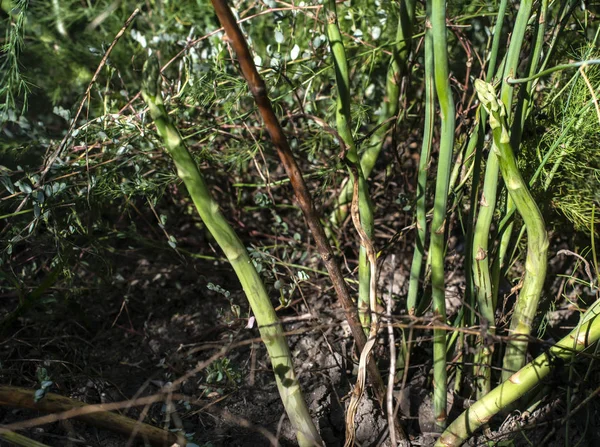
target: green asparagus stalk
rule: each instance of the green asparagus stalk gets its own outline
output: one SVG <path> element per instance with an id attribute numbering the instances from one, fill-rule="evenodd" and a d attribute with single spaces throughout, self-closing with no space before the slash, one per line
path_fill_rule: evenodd
<path id="1" fill-rule="evenodd" d="M 488 156 L 478 214 L 473 235 L 471 270 L 475 293 L 481 316 L 487 321 L 487 334 L 493 334 L 495 325 L 494 316 L 495 307 L 494 294 L 490 269 L 490 254 L 489 245 L 491 226 L 496 205 L 499 174 L 498 158 L 495 150 L 490 152 Z M 520 5 L 503 69 L 501 98 L 510 114 L 513 97 L 513 87 L 505 81 L 508 76 L 514 76 L 519 62 L 519 57 L 532 7 L 532 0 L 523 0 Z M 475 367 L 475 372 L 479 379 L 479 397 L 491 389 L 491 377 L 489 365 L 491 360 L 492 348 L 487 346 L 483 346 L 476 362 L 479 366 Z M 491 82 L 491 71 L 486 78 Z M 501 12 L 505 11 L 506 5 L 502 5 Z M 485 116 L 482 111 L 482 125 Z M 501 30 L 497 27 L 496 32 Z"/>
<path id="2" fill-rule="evenodd" d="M 433 73 L 434 69 L 433 40 L 431 29 L 427 28 L 425 36 L 425 115 L 423 139 L 418 170 L 416 210 L 416 219 L 417 235 L 411 268 L 407 301 L 407 308 L 409 315 L 415 315 L 420 306 L 418 299 L 421 281 L 421 274 L 426 243 L 426 188 L 429 159 L 432 145 L 435 120 L 435 97 Z"/>
<path id="3" fill-rule="evenodd" d="M 144 80 L 142 88 L 142 94 L 167 151 L 175 163 L 178 175 L 184 183 L 204 223 L 223 251 L 236 273 L 258 323 L 260 333 L 271 360 L 278 389 L 286 411 L 294 429 L 300 446 L 322 446 L 322 440 L 311 418 L 293 368 L 293 361 L 282 328 L 263 283 L 243 244 L 220 211 L 219 206 L 212 197 L 203 177 L 177 129 L 171 121 L 163 102 L 160 90 L 159 66 L 155 58 L 147 60 L 144 69 Z"/>
<path id="4" fill-rule="evenodd" d="M 346 160 L 357 167 L 358 176 L 359 196 L 358 200 L 360 220 L 361 225 L 369 240 L 371 241 L 374 229 L 372 204 L 370 198 L 367 183 L 361 169 L 358 155 L 351 128 L 351 111 L 350 84 L 349 73 L 345 49 L 338 23 L 336 5 L 335 0 L 329 0 L 328 4 L 327 27 L 327 33 L 332 53 L 335 71 L 337 93 L 336 102 L 336 123 L 337 131 L 341 137 L 346 148 Z M 358 312 L 365 334 L 369 334 L 371 322 L 371 312 L 370 299 L 370 285 L 371 271 L 365 245 L 361 239 L 359 255 L 359 285 Z"/>
<path id="5" fill-rule="evenodd" d="M 526 393 L 541 382 L 553 369 L 557 359 L 569 360 L 575 352 L 580 352 L 597 342 L 600 337 L 600 301 L 596 301 L 582 317 L 577 327 L 550 349 L 525 366 L 485 396 L 473 404 L 446 429 L 435 445 L 439 447 L 458 447 L 464 442 L 480 427 L 491 419 L 496 414 L 509 406 Z"/>
<path id="6" fill-rule="evenodd" d="M 446 319 L 445 294 L 445 272 L 444 266 L 446 243 L 445 233 L 446 213 L 454 142 L 455 122 L 455 108 L 451 90 L 448 61 L 446 18 L 446 0 L 429 0 L 431 13 L 430 18 L 434 52 L 434 76 L 437 95 L 440 106 L 441 124 L 441 134 L 432 223 L 431 228 L 431 242 L 430 253 L 432 281 L 432 292 L 433 312 L 445 325 Z M 433 398 L 434 414 L 437 425 L 443 428 L 446 423 L 447 388 L 446 355 L 446 332 L 440 328 L 435 328 L 433 338 L 433 378 L 434 394 Z"/>
<path id="7" fill-rule="evenodd" d="M 548 240 L 543 218 L 518 169 L 510 141 L 508 126 L 506 119 L 507 113 L 503 103 L 497 98 L 495 90 L 492 85 L 480 80 L 475 80 L 475 86 L 479 99 L 489 115 L 489 120 L 493 135 L 493 150 L 499 162 L 499 166 L 509 194 L 524 221 L 527 230 L 528 246 L 523 283 L 511 322 L 510 333 L 511 337 L 506 350 L 503 366 L 503 380 L 507 379 L 511 373 L 524 366 L 527 346 L 527 338 L 531 331 L 534 317 L 542 291 L 547 267 L 547 258 Z"/>
<path id="8" fill-rule="evenodd" d="M 479 204 L 477 200 L 480 192 L 479 182 L 487 116 L 484 108 L 480 107 L 476 110 L 476 123 L 468 143 L 465 159 L 470 159 L 474 153 L 473 170 L 473 187 L 470 194 L 471 207 L 467 221 L 466 252 L 472 255 L 465 258 L 465 269 L 467 273 L 467 296 L 471 309 L 475 309 L 475 301 L 479 309 L 479 318 L 483 317 L 487 322 L 487 335 L 493 336 L 495 323 L 494 318 L 495 305 L 489 301 L 489 283 L 485 283 L 490 273 L 481 272 L 480 265 L 480 259 L 484 252 L 487 257 L 487 247 L 488 233 L 475 232 L 475 218 L 480 206 L 489 207 L 485 199 Z M 490 365 L 494 346 L 487 346 L 483 344 L 484 338 L 478 339 L 479 351 L 476 357 L 474 373 L 477 383 L 477 391 L 479 398 L 491 390 L 491 370 Z M 508 1 L 502 0 L 499 6 L 486 75 L 486 79 L 489 83 L 495 74 L 499 49 L 502 38 L 502 32 Z M 481 210 L 478 222 L 480 226 L 493 217 L 493 206 L 491 209 Z M 471 310 L 470 315 L 469 324 L 476 325 L 475 314 Z M 482 264 L 485 270 L 488 264 Z M 484 224 L 489 227 L 490 223 Z"/>
<path id="9" fill-rule="evenodd" d="M 500 244 L 498 249 L 498 253 L 492 267 L 492 276 L 493 302 L 496 303 L 498 299 L 499 285 L 501 272 L 511 240 L 514 221 L 509 217 L 515 212 L 515 203 L 509 198 L 506 207 L 505 217 L 499 226 L 500 230 Z M 530 111 L 533 98 L 535 94 L 534 87 L 534 81 L 532 80 L 519 90 L 519 98 L 515 112 L 515 117 L 511 126 L 511 145 L 516 151 L 520 147 L 523 130 Z M 529 76 L 533 76 L 537 73 L 543 47 L 546 28 L 548 0 L 542 0 L 538 13 L 537 31 L 533 46 L 529 63 Z"/>
<path id="10" fill-rule="evenodd" d="M 393 119 L 397 114 L 399 110 L 400 82 L 407 72 L 407 63 L 412 41 L 412 26 L 415 10 L 415 0 L 400 0 L 399 5 L 399 15 L 397 25 L 395 44 L 392 50 L 392 54 L 386 78 L 386 92 L 381 113 L 377 123 L 377 129 L 371 137 L 367 147 L 361 156 L 360 165 L 364 177 L 368 179 L 375 165 L 390 129 L 393 125 Z M 350 176 L 347 183 L 343 186 L 335 209 L 330 218 L 330 223 L 334 227 L 342 223 L 348 215 L 348 210 L 352 197 L 352 187 L 353 177 Z"/>

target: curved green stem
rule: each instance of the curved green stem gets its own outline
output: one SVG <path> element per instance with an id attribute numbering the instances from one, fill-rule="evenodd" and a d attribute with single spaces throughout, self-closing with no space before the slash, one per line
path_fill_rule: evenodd
<path id="1" fill-rule="evenodd" d="M 526 83 L 535 79 L 546 76 L 555 72 L 567 69 L 576 68 L 589 65 L 595 65 L 600 64 L 600 59 L 590 59 L 592 60 L 582 61 L 566 64 L 561 64 L 550 68 L 525 78 L 513 78 L 511 77 L 507 78 L 507 83 L 511 84 L 515 84 Z"/>
<path id="2" fill-rule="evenodd" d="M 493 334 L 495 325 L 494 313 L 495 309 L 493 284 L 490 269 L 490 253 L 489 246 L 491 227 L 497 200 L 497 192 L 499 180 L 499 169 L 497 153 L 492 150 L 488 155 L 478 213 L 473 236 L 471 267 L 474 291 L 482 318 L 488 322 L 483 322 L 487 327 L 487 332 Z M 514 74 L 518 66 L 520 53 L 532 7 L 532 0 L 523 0 L 520 5 L 513 31 L 509 48 L 502 69 L 505 78 Z M 475 372 L 479 379 L 479 396 L 485 394 L 491 387 L 491 372 L 488 366 L 491 360 L 492 351 L 490 347 L 482 345 L 482 351 L 478 356 Z M 513 86 L 503 81 L 501 98 L 510 114 L 513 98 Z M 495 38 L 499 35 L 501 25 L 498 21 L 496 30 L 497 34 Z M 483 110 L 481 114 L 483 127 L 486 116 Z M 486 78 L 491 82 L 491 71 Z M 506 10 L 501 8 L 502 13 Z"/>
<path id="3" fill-rule="evenodd" d="M 600 302 L 596 302 L 583 316 L 579 325 L 567 336 L 560 340 L 557 344 L 515 373 L 485 396 L 473 404 L 454 421 L 444 432 L 435 445 L 437 447 L 458 447 L 464 442 L 480 427 L 491 419 L 496 414 L 508 407 L 527 392 L 537 385 L 556 368 L 556 359 L 569 360 L 575 352 L 580 352 L 597 342 L 600 337 Z"/>
<path id="4" fill-rule="evenodd" d="M 142 94 L 167 151 L 175 163 L 178 175 L 184 183 L 202 220 L 222 250 L 235 271 L 257 320 L 261 337 L 267 349 L 275 375 L 276 381 L 285 409 L 296 432 L 298 443 L 302 446 L 322 445 L 322 440 L 311 418 L 293 368 L 293 361 L 282 328 L 263 283 L 243 244 L 225 218 L 211 194 L 195 161 L 188 150 L 178 130 L 172 123 L 164 105 L 160 91 L 158 62 L 153 58 L 148 61 L 144 68 L 145 77 L 142 88 Z"/>
<path id="5" fill-rule="evenodd" d="M 523 130 L 530 111 L 530 105 L 532 101 L 534 93 L 534 85 L 532 80 L 524 88 L 522 87 L 519 92 L 519 100 L 516 108 L 515 115 L 511 128 L 510 138 L 512 147 L 516 149 L 520 147 Z M 500 277 L 507 251 L 510 245 L 513 227 L 513 220 L 509 218 L 503 226 L 504 218 L 499 227 L 500 241 L 497 254 L 492 267 L 492 286 L 494 307 L 498 299 Z M 546 28 L 548 0 L 542 0 L 538 14 L 538 18 L 537 31 L 529 64 L 529 74 L 532 75 L 537 71 L 543 47 Z M 515 205 L 510 196 L 507 201 L 505 217 L 507 217 L 513 214 L 515 209 Z"/>
<path id="6" fill-rule="evenodd" d="M 407 73 L 407 63 L 412 41 L 412 25 L 415 9 L 415 0 L 401 0 L 396 35 L 395 44 L 392 50 L 392 55 L 386 78 L 386 92 L 382 107 L 382 111 L 377 123 L 376 130 L 370 139 L 367 147 L 360 158 L 360 165 L 364 178 L 368 179 L 375 165 L 390 129 L 394 123 L 393 119 L 398 113 L 399 107 L 400 85 L 402 77 Z M 335 209 L 330 218 L 330 225 L 339 226 L 348 216 L 348 209 L 352 196 L 352 185 L 353 179 L 351 175 L 341 191 Z"/>
<path id="7" fill-rule="evenodd" d="M 359 159 L 351 128 L 351 110 L 350 83 L 348 65 L 344 46 L 337 19 L 337 13 L 335 0 L 329 0 L 327 16 L 327 33 L 330 44 L 335 69 L 337 94 L 336 101 L 336 123 L 337 131 L 341 137 L 346 148 L 346 160 L 357 167 L 359 183 L 359 210 L 361 225 L 370 240 L 374 234 L 373 211 L 366 180 L 360 167 Z M 370 307 L 370 285 L 371 271 L 365 246 L 362 242 L 359 253 L 359 287 L 358 312 L 364 332 L 368 335 L 371 322 L 371 312 L 376 310 Z"/>
<path id="8" fill-rule="evenodd" d="M 527 343 L 527 336 L 529 336 L 542 291 L 547 267 L 547 258 L 548 240 L 543 218 L 539 209 L 518 169 L 510 141 L 508 126 L 506 119 L 507 112 L 502 102 L 498 100 L 493 86 L 477 79 L 475 87 L 480 100 L 490 116 L 489 120 L 493 135 L 493 150 L 497 157 L 508 192 L 523 220 L 527 229 L 528 245 L 524 279 L 511 322 L 510 334 L 513 339 L 508 343 L 504 358 L 502 378 L 505 380 L 515 371 L 522 367 L 525 362 Z"/>
<path id="9" fill-rule="evenodd" d="M 484 319 L 487 327 L 487 335 L 493 336 L 495 330 L 494 305 L 489 298 L 492 294 L 490 288 L 488 265 L 482 258 L 487 257 L 488 235 L 483 229 L 490 226 L 494 207 L 490 207 L 483 193 L 481 203 L 476 202 L 480 192 L 479 185 L 487 115 L 485 108 L 479 107 L 476 113 L 476 124 L 469 140 L 466 159 L 475 151 L 473 174 L 474 184 L 470 196 L 471 208 L 467 224 L 467 242 L 466 253 L 471 254 L 465 258 L 465 267 L 467 274 L 467 296 L 473 310 L 476 302 L 479 309 L 479 317 Z M 477 383 L 477 395 L 481 397 L 491 390 L 491 360 L 494 346 L 487 346 L 483 344 L 483 338 L 478 341 L 480 352 L 476 355 L 474 373 Z M 500 4 L 494 30 L 489 62 L 485 79 L 490 83 L 495 73 L 499 50 L 502 39 L 502 32 L 508 1 L 502 0 Z M 472 311 L 469 324 L 476 325 L 475 316 Z M 475 217 L 479 211 L 479 216 L 477 220 L 478 229 L 475 225 Z"/>

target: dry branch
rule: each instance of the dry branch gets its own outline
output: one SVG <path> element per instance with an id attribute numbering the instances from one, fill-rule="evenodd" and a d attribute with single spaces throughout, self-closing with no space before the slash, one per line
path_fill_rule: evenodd
<path id="1" fill-rule="evenodd" d="M 180 440 L 176 434 L 167 431 L 112 412 L 97 409 L 93 412 L 86 411 L 90 406 L 80 401 L 49 392 L 45 397 L 38 402 L 34 400 L 35 390 L 9 386 L 0 385 L 0 405 L 5 406 L 23 408 L 50 413 L 72 412 L 72 418 L 85 422 L 91 425 L 128 436 L 134 435 L 138 439 L 146 440 L 153 446 L 161 446 L 185 445 L 185 441 Z"/>
<path id="2" fill-rule="evenodd" d="M 222 0 L 211 0 L 216 13 L 235 51 L 243 74 L 254 98 L 269 134 L 293 188 L 299 205 L 309 226 L 332 282 L 339 301 L 343 309 L 359 351 L 362 352 L 366 342 L 366 338 L 352 299 L 346 286 L 340 266 L 335 257 L 320 220 L 319 214 L 316 210 L 301 171 L 292 153 L 286 137 L 276 116 L 267 93 L 266 85 L 257 70 L 245 39 L 226 1 Z M 369 376 L 381 405 L 385 400 L 386 390 L 375 362 L 372 358 L 369 364 Z"/>

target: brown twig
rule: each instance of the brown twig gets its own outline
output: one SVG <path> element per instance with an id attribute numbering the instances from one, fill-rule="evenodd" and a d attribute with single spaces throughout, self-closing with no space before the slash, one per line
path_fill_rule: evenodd
<path id="1" fill-rule="evenodd" d="M 245 38 L 240 29 L 228 5 L 226 0 L 211 0 L 216 13 L 235 51 L 243 74 L 247 82 L 269 134 L 293 188 L 299 205 L 309 226 L 334 287 L 335 291 L 360 353 L 366 344 L 366 337 L 363 330 L 353 301 L 345 284 L 340 266 L 335 257 L 320 221 L 320 217 L 314 206 L 311 195 L 303 178 L 299 167 L 292 153 L 285 135 L 268 97 L 265 83 L 259 74 L 254 63 Z M 369 364 L 369 375 L 380 403 L 385 401 L 386 390 L 375 362 L 372 358 Z"/>

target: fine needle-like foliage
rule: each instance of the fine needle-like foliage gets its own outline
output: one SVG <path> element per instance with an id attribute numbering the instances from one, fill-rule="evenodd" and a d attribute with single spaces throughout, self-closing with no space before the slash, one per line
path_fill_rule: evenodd
<path id="1" fill-rule="evenodd" d="M 160 70 L 156 58 L 151 58 L 145 63 L 142 93 L 150 113 L 167 151 L 175 163 L 178 175 L 184 183 L 201 218 L 223 251 L 238 277 L 258 323 L 261 336 L 269 354 L 280 395 L 288 416 L 295 430 L 299 445 L 304 446 L 322 445 L 322 440 L 311 418 L 299 384 L 294 372 L 293 361 L 282 328 L 263 283 L 244 245 L 222 214 L 218 205 L 214 200 L 195 162 L 187 148 L 179 132 L 170 119 L 163 103 L 160 87 Z"/>
<path id="2" fill-rule="evenodd" d="M 28 4 L 28 0 L 19 0 L 15 3 L 9 2 L 2 2 L 2 6 L 9 15 L 10 26 L 7 25 L 3 43 L 1 47 L 0 64 L 0 125 L 7 119 L 9 113 L 14 115 L 25 111 L 27 107 L 27 97 L 30 89 L 19 62 L 19 57 L 23 44 L 23 38 Z"/>

